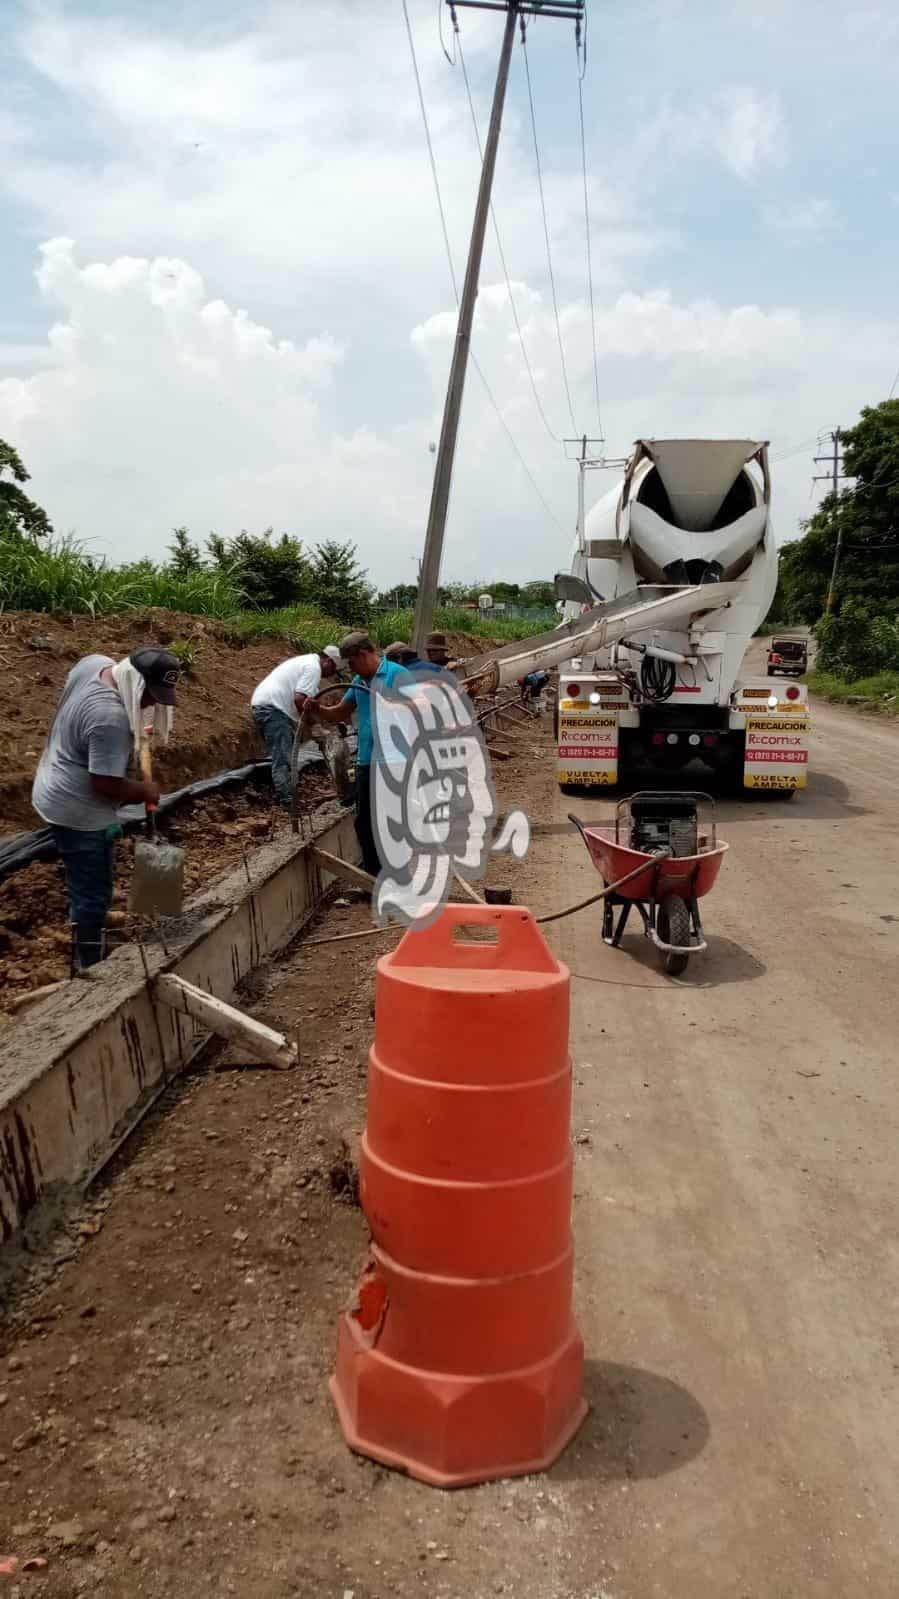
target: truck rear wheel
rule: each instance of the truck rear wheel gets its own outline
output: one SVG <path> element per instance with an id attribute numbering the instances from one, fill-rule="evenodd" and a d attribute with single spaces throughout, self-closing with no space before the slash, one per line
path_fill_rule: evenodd
<path id="1" fill-rule="evenodd" d="M 691 934 L 689 909 L 683 899 L 675 895 L 670 895 L 658 905 L 656 929 L 659 938 L 665 943 L 683 946 L 689 946 Z M 665 969 L 668 974 L 674 976 L 681 975 L 686 969 L 689 958 L 689 952 L 670 952 L 665 954 Z"/>

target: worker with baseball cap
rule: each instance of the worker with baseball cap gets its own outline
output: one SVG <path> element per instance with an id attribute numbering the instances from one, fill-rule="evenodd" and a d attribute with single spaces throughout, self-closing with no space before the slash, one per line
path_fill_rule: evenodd
<path id="1" fill-rule="evenodd" d="M 356 713 L 358 737 L 356 775 L 356 814 L 355 827 L 361 850 L 363 868 L 373 876 L 378 876 L 381 866 L 372 823 L 371 767 L 374 756 L 374 740 L 372 724 L 372 696 L 385 686 L 408 677 L 407 671 L 399 662 L 383 657 L 368 633 L 355 631 L 340 641 L 340 655 L 354 675 L 340 702 L 333 706 L 310 705 L 306 714 L 334 723 L 347 722 Z"/>
<path id="2" fill-rule="evenodd" d="M 97 653 L 84 658 L 69 672 L 31 788 L 33 806 L 50 828 L 65 869 L 76 959 L 80 970 L 90 967 L 105 956 L 105 922 L 113 894 L 114 843 L 121 830 L 117 820 L 118 807 L 130 803 L 158 805 L 160 794 L 156 783 L 130 780 L 127 774 L 132 757 L 138 754 L 141 738 L 151 730 L 164 742 L 170 734 L 180 668 L 178 657 L 163 648 L 147 646 L 118 662 Z"/>
<path id="3" fill-rule="evenodd" d="M 251 697 L 251 712 L 254 722 L 264 741 L 272 760 L 272 782 L 276 802 L 286 809 L 290 808 L 292 796 L 291 759 L 294 740 L 306 702 L 318 695 L 322 680 L 334 676 L 340 663 L 340 653 L 336 645 L 328 645 L 321 651 L 291 657 L 276 667 L 258 684 Z"/>

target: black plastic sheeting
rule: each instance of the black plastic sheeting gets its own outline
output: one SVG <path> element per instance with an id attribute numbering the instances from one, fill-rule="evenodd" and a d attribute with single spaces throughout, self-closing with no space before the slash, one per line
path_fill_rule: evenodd
<path id="1" fill-rule="evenodd" d="M 24 832 L 0 841 L 0 881 L 34 862 L 54 860 L 58 855 L 52 831 L 47 827 L 31 832 Z M 270 760 L 264 760 L 233 769 L 193 783 L 162 797 L 156 815 L 161 816 L 190 800 L 253 780 L 270 779 Z M 131 805 L 118 809 L 118 820 L 125 832 L 135 831 L 145 822 L 145 809 L 143 805 Z"/>

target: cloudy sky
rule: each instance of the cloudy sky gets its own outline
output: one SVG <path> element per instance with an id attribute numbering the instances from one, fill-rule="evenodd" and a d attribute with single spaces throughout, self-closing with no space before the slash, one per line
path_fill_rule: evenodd
<path id="1" fill-rule="evenodd" d="M 454 301 L 423 137 L 401 0 L 198 0 L 180 9 L 158 0 L 22 5 L 6 0 L 0 121 L 0 434 L 17 445 L 56 524 L 116 560 L 162 551 L 175 523 L 200 535 L 273 525 L 308 538 L 350 537 L 380 584 L 412 580 L 422 539 L 454 325 Z M 607 453 L 619 457 L 637 435 L 731 434 L 772 439 L 778 532 L 790 538 L 808 510 L 815 436 L 886 396 L 899 367 L 899 12 L 894 5 L 812 0 L 628 0 L 590 0 L 585 98 L 600 399 Z M 516 307 L 545 422 L 528 378 L 494 238 L 488 239 L 473 347 L 496 404 L 470 372 L 443 569 L 449 578 L 540 577 L 567 563 L 576 496 L 575 473 L 555 439 L 572 433 L 553 312 L 521 50 L 516 47 L 494 199 Z M 576 431 L 597 433 L 572 28 L 543 18 L 529 32 L 529 50 L 564 354 Z M 457 271 L 462 273 L 477 176 L 477 155 L 461 73 L 441 52 L 437 0 L 408 0 Z M 502 20 L 460 9 L 461 38 L 484 128 Z"/>

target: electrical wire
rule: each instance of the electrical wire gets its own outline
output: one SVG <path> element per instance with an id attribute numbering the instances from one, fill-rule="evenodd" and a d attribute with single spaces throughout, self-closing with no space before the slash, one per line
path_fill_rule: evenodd
<path id="1" fill-rule="evenodd" d="M 445 211 L 443 204 L 429 124 L 409 13 L 407 0 L 402 0 L 402 5 L 419 101 L 433 183 L 436 195 L 444 243 L 455 300 L 458 306 L 459 295 Z"/>
<path id="2" fill-rule="evenodd" d="M 893 399 L 897 385 L 899 385 L 899 370 L 898 368 L 890 389 L 888 399 Z"/>
<path id="3" fill-rule="evenodd" d="M 597 346 L 595 302 L 592 263 L 592 252 L 586 148 L 583 88 L 587 62 L 586 17 L 585 11 L 583 43 L 580 38 L 580 23 L 576 31 L 576 43 L 578 62 L 578 97 L 586 244 L 587 278 L 591 323 L 593 369 L 596 409 L 600 439 L 604 438 L 603 431 Z"/>
<path id="4" fill-rule="evenodd" d="M 498 253 L 505 280 L 509 303 L 534 401 L 543 425 L 553 442 L 561 444 L 561 437 L 553 429 L 547 417 L 537 389 L 535 378 L 526 347 L 512 288 L 510 276 L 500 234 L 494 206 L 491 198 L 490 215 Z M 455 43 L 454 48 L 458 53 L 476 142 L 480 158 L 483 164 L 483 149 L 459 30 L 454 12 Z"/>
<path id="5" fill-rule="evenodd" d="M 561 330 L 544 189 L 532 85 L 527 48 L 525 18 L 521 16 L 521 42 L 524 61 L 539 194 L 547 258 L 548 271 L 561 366 L 563 381 L 572 428 L 575 435 L 580 435 L 574 415 Z"/>
<path id="6" fill-rule="evenodd" d="M 409 13 L 408 0 L 402 0 L 402 5 L 429 160 L 454 297 L 458 306 L 460 297 L 434 151 Z M 470 349 L 469 358 L 482 384 L 488 399 L 540 503 L 563 537 L 567 537 L 566 531 L 543 495 L 500 409 L 474 351 Z"/>
<path id="7" fill-rule="evenodd" d="M 817 442 L 817 438 L 813 437 L 802 441 L 798 444 L 787 449 L 779 452 L 771 457 L 771 464 L 777 464 L 791 458 L 809 448 Z"/>

